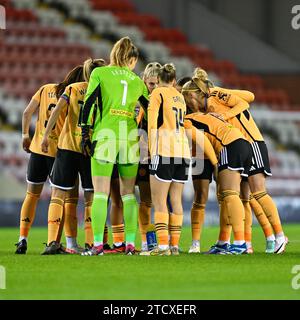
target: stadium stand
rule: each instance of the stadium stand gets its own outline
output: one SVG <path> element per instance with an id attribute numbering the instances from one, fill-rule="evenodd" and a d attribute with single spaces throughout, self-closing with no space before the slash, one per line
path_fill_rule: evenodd
<path id="1" fill-rule="evenodd" d="M 270 151 L 271 161 L 274 177 L 269 187 L 272 193 L 280 195 L 284 194 L 289 195 L 300 194 L 300 189 L 295 180 L 300 177 L 299 137 L 300 133 L 299 116 L 295 117 L 293 111 L 299 111 L 299 107 L 291 104 L 288 94 L 283 90 L 268 88 L 262 77 L 257 74 L 241 74 L 233 62 L 226 60 L 217 60 L 213 52 L 205 46 L 190 44 L 185 34 L 178 30 L 163 27 L 161 21 L 153 15 L 138 13 L 131 0 L 22 0 L 0 0 L 0 4 L 6 6 L 7 28 L 0 40 L 0 148 L 1 152 L 0 168 L 8 172 L 21 182 L 24 182 L 27 158 L 20 146 L 20 127 L 21 115 L 32 94 L 44 83 L 60 81 L 69 70 L 90 56 L 108 59 L 113 40 L 126 35 L 130 36 L 139 48 L 142 56 L 136 71 L 140 72 L 147 61 L 172 62 L 176 65 L 178 77 L 191 74 L 195 66 L 199 65 L 208 70 L 210 78 L 218 85 L 224 85 L 225 87 L 249 89 L 255 93 L 256 101 L 252 106 L 256 118 L 263 130 Z M 285 119 L 278 114 L 285 115 Z"/>

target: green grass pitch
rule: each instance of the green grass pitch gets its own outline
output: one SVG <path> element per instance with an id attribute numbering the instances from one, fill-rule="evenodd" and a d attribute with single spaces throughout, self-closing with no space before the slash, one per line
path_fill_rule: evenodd
<path id="1" fill-rule="evenodd" d="M 300 299 L 300 291 L 292 288 L 291 283 L 294 276 L 291 271 L 294 265 L 300 265 L 300 225 L 285 225 L 285 231 L 290 241 L 286 251 L 283 255 L 265 255 L 264 250 L 265 242 L 261 229 L 257 226 L 253 228 L 253 241 L 255 253 L 251 255 L 235 256 L 222 256 L 190 255 L 184 252 L 179 256 L 157 257 L 110 255 L 87 257 L 65 255 L 45 256 L 40 256 L 47 233 L 46 228 L 33 228 L 30 235 L 27 255 L 14 255 L 14 244 L 18 237 L 18 228 L 0 228 L 0 264 L 6 268 L 6 290 L 0 290 L 0 299 L 187 299 Z M 208 227 L 204 229 L 202 240 L 202 250 L 207 250 L 216 239 L 219 229 L 215 227 Z M 181 241 L 181 248 L 186 252 L 190 244 L 190 228 L 184 228 Z M 83 230 L 79 231 L 79 239 L 83 240 Z"/>

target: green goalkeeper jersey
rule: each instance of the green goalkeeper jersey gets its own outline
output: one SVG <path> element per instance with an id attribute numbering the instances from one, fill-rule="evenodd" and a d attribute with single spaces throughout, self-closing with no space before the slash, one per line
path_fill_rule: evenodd
<path id="1" fill-rule="evenodd" d="M 120 141 L 129 140 L 137 140 L 137 124 L 135 118 L 135 107 L 138 100 L 144 108 L 147 108 L 148 102 L 148 91 L 143 81 L 127 67 L 106 66 L 94 69 L 91 74 L 83 108 L 80 126 L 88 125 L 93 127 L 93 141 L 114 140 Z"/>

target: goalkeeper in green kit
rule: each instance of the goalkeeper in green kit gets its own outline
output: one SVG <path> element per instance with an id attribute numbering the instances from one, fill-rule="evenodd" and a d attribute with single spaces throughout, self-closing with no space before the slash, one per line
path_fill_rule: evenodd
<path id="1" fill-rule="evenodd" d="M 137 174 L 139 159 L 138 131 L 135 116 L 135 109 L 137 101 L 146 109 L 148 104 L 148 91 L 143 81 L 132 71 L 135 67 L 138 59 L 138 51 L 129 38 L 125 37 L 116 42 L 110 54 L 110 65 L 94 69 L 91 75 L 83 107 L 81 111 L 82 143 L 83 152 L 87 155 L 91 155 L 91 163 L 94 192 L 94 198 L 92 206 L 92 225 L 94 236 L 94 246 L 83 255 L 103 255 L 103 236 L 106 219 L 112 171 L 115 163 L 117 164 L 120 180 L 120 192 L 123 203 L 126 243 L 125 254 L 130 255 L 135 254 L 135 238 L 137 229 L 138 213 L 138 205 L 134 193 L 135 180 Z M 92 128 L 93 134 L 91 140 L 90 133 Z"/>

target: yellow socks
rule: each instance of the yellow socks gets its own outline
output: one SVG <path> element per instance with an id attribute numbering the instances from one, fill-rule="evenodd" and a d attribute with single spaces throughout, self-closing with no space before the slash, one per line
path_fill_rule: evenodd
<path id="1" fill-rule="evenodd" d="M 117 225 L 112 225 L 112 231 L 113 243 L 116 244 L 120 244 L 124 242 L 125 241 L 124 228 L 124 224 L 121 224 Z"/>
<path id="2" fill-rule="evenodd" d="M 170 243 L 172 247 L 178 247 L 180 238 L 183 220 L 183 213 L 178 213 L 180 214 L 174 213 L 173 212 L 170 216 L 169 223 L 170 223 L 169 227 L 170 233 Z"/>
<path id="3" fill-rule="evenodd" d="M 247 199 L 241 199 L 242 202 L 244 207 L 245 217 L 244 231 L 244 236 L 246 243 L 251 244 L 252 238 L 252 221 L 253 221 L 252 217 L 252 213 L 249 200 Z"/>
<path id="4" fill-rule="evenodd" d="M 220 210 L 220 228 L 218 240 L 218 244 L 222 245 L 226 243 L 230 243 L 230 239 L 231 233 L 232 228 L 230 224 L 229 219 L 227 212 L 227 208 L 225 204 L 224 205 L 223 200 L 220 194 L 218 194 L 218 199 Z"/>
<path id="5" fill-rule="evenodd" d="M 168 230 L 169 213 L 161 212 L 155 212 L 154 217 L 155 226 L 157 238 L 158 238 L 158 243 L 159 247 L 161 250 L 165 250 L 169 247 Z"/>
<path id="6" fill-rule="evenodd" d="M 77 210 L 78 198 L 66 198 L 64 204 L 65 220 L 64 224 L 65 234 L 66 237 L 76 238 L 77 236 L 77 223 L 78 225 L 77 216 Z"/>
<path id="7" fill-rule="evenodd" d="M 22 209 L 21 207 L 20 222 L 20 238 L 27 238 L 30 229 L 34 219 L 37 205 L 40 195 L 41 194 L 35 194 L 28 191 L 27 190 L 26 196 L 23 202 Z"/>
<path id="8" fill-rule="evenodd" d="M 274 202 L 271 197 L 270 197 L 266 191 L 260 191 L 262 192 L 257 192 L 253 193 L 253 196 L 261 206 L 269 221 L 274 231 L 275 235 L 283 233 L 282 227 L 280 219 L 277 208 Z"/>
<path id="9" fill-rule="evenodd" d="M 251 193 L 250 200 L 250 205 L 259 223 L 263 230 L 265 237 L 267 238 L 273 235 L 273 230 L 271 225 L 268 219 L 265 214 L 263 209 L 261 206 L 253 196 Z"/>
<path id="10" fill-rule="evenodd" d="M 193 205 L 191 211 L 191 220 L 192 236 L 192 240 L 195 241 L 200 241 L 201 235 L 205 217 L 205 204 L 201 204 L 196 202 L 193 202 Z"/>
<path id="11" fill-rule="evenodd" d="M 61 234 L 63 228 L 64 212 L 64 202 L 61 198 L 51 198 L 51 199 L 48 211 L 48 245 L 53 241 L 55 241 L 60 242 Z"/>
<path id="12" fill-rule="evenodd" d="M 237 191 L 231 190 L 225 190 L 221 192 L 221 196 L 223 200 L 221 205 L 226 207 L 228 218 L 233 230 L 234 239 L 234 243 L 239 245 L 244 243 L 245 242 L 244 235 L 244 228 L 245 216 L 244 207 Z"/>

